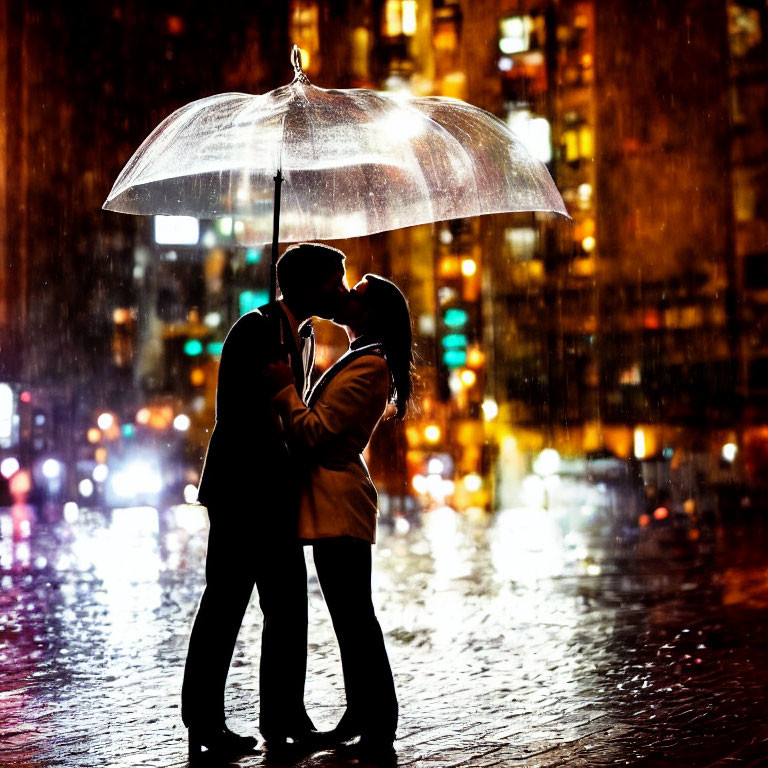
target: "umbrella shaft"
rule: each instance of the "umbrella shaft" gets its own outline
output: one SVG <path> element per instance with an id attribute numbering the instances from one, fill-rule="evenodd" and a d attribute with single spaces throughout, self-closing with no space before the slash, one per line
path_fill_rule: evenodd
<path id="1" fill-rule="evenodd" d="M 274 178 L 275 185 L 274 194 L 273 221 L 273 233 L 271 255 L 270 280 L 270 303 L 276 299 L 277 277 L 277 264 L 280 218 L 281 188 L 283 177 L 279 167 Z"/>

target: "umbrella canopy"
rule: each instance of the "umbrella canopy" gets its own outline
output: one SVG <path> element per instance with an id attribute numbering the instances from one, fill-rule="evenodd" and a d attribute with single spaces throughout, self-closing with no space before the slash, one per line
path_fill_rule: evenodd
<path id="1" fill-rule="evenodd" d="M 298 51 L 294 49 L 294 82 L 259 96 L 228 92 L 192 102 L 170 115 L 150 134 L 123 169 L 104 204 L 104 209 L 133 214 L 189 215 L 199 218 L 236 217 L 248 220 L 244 245 L 272 241 L 276 172 L 281 171 L 283 181 L 278 240 L 288 242 L 355 237 L 433 221 L 511 211 L 550 211 L 568 216 L 561 197 L 544 164 L 532 156 L 499 118 L 462 101 L 442 97 L 404 98 L 364 89 L 328 90 L 312 86 L 299 66 Z"/>

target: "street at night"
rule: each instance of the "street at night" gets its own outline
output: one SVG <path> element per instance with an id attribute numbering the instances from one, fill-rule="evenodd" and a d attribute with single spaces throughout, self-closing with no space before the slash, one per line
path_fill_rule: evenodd
<path id="1" fill-rule="evenodd" d="M 762 510 L 722 509 L 693 523 L 624 528 L 602 508 L 558 502 L 547 509 L 528 504 L 473 518 L 439 506 L 407 523 L 381 526 L 375 557 L 374 593 L 393 666 L 402 711 L 395 750 L 400 766 L 758 766 L 768 752 L 768 646 L 764 618 L 768 603 L 768 525 Z M 2 510 L 2 686 L 0 763 L 7 768 L 185 766 L 186 746 L 178 697 L 190 624 L 201 589 L 207 520 L 202 507 L 182 506 L 159 512 L 151 508 L 99 510 L 68 507 L 61 519 L 37 520 L 18 508 Z M 310 625 L 307 703 L 318 727 L 332 727 L 344 709 L 341 668 L 330 622 L 310 566 Z M 228 695 L 232 727 L 243 733 L 256 733 L 259 613 L 254 600 L 247 615 L 230 675 Z M 626 489 L 598 485 L 589 489 L 621 511 L 633 505 Z M 323 752 L 304 759 L 302 765 L 352 765 Z M 259 750 L 237 762 L 243 766 L 270 765 Z M 582 496 L 575 485 L 566 496 Z"/>

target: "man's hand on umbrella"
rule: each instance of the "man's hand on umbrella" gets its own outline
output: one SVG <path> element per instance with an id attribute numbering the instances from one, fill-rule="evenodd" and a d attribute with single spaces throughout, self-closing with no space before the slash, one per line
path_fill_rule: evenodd
<path id="1" fill-rule="evenodd" d="M 287 386 L 295 383 L 293 372 L 290 366 L 285 362 L 281 360 L 267 365 L 265 377 L 273 394 L 275 394 Z"/>

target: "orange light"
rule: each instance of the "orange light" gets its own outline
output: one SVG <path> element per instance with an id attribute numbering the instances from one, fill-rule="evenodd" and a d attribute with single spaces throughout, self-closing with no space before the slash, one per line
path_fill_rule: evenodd
<path id="1" fill-rule="evenodd" d="M 441 259 L 440 259 L 438 267 L 439 273 L 442 277 L 453 277 L 457 276 L 460 270 L 460 265 L 458 259 L 452 256 L 447 256 Z"/>
<path id="2" fill-rule="evenodd" d="M 113 322 L 116 324 L 123 324 L 127 323 L 130 319 L 130 311 L 125 308 L 116 308 L 113 312 Z"/>
<path id="3" fill-rule="evenodd" d="M 100 464 L 105 464 L 108 456 L 107 448 L 100 447 L 96 449 L 94 455 L 95 461 Z"/>
<path id="4" fill-rule="evenodd" d="M 100 441 L 101 437 L 101 431 L 96 428 L 89 428 L 87 434 L 87 439 L 89 443 L 96 443 Z"/>
<path id="5" fill-rule="evenodd" d="M 190 381 L 193 386 L 202 386 L 205 382 L 205 371 L 201 368 L 198 367 L 191 370 L 190 375 Z"/>
<path id="6" fill-rule="evenodd" d="M 468 277 L 472 276 L 476 273 L 477 269 L 477 264 L 472 258 L 462 259 L 461 266 L 461 271 L 464 276 Z"/>
<path id="7" fill-rule="evenodd" d="M 174 417 L 173 409 L 169 406 L 155 406 L 150 409 L 150 413 L 149 426 L 155 429 L 161 430 L 170 427 Z"/>
<path id="8" fill-rule="evenodd" d="M 169 34 L 176 36 L 183 34 L 185 27 L 184 19 L 177 15 L 169 15 L 166 20 L 166 28 Z"/>
<path id="9" fill-rule="evenodd" d="M 651 517 L 647 514 L 643 513 L 638 517 L 638 523 L 640 527 L 646 527 L 650 522 Z"/>
<path id="10" fill-rule="evenodd" d="M 666 519 L 669 515 L 669 510 L 665 507 L 661 506 L 656 508 L 653 513 L 653 517 L 657 520 L 661 520 Z"/>
<path id="11" fill-rule="evenodd" d="M 485 358 L 484 354 L 481 349 L 474 347 L 468 350 L 467 357 L 467 365 L 471 368 L 479 368 L 483 365 Z"/>
<path id="12" fill-rule="evenodd" d="M 151 411 L 147 408 L 143 408 L 138 411 L 136 415 L 136 419 L 137 423 L 144 425 L 148 424 L 150 420 L 151 416 Z"/>
<path id="13" fill-rule="evenodd" d="M 656 330 L 660 328 L 661 324 L 660 316 L 658 311 L 654 309 L 650 309 L 645 314 L 643 318 L 643 328 L 650 330 Z"/>
<path id="14" fill-rule="evenodd" d="M 436 443 L 440 440 L 441 432 L 437 425 L 432 424 L 427 426 L 424 431 L 424 435 L 427 441 L 431 443 Z"/>
<path id="15" fill-rule="evenodd" d="M 31 479 L 29 471 L 25 470 L 20 470 L 12 476 L 9 482 L 9 489 L 12 496 L 17 497 L 22 496 L 30 491 L 31 487 Z"/>

